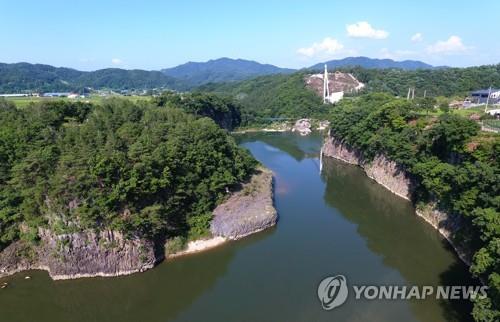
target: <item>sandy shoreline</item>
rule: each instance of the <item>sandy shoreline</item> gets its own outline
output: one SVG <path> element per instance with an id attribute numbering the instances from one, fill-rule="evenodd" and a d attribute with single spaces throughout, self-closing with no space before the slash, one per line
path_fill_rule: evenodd
<path id="1" fill-rule="evenodd" d="M 187 246 L 184 250 L 171 254 L 167 254 L 167 260 L 173 258 L 179 257 L 185 255 L 201 252 L 206 250 L 211 249 L 226 243 L 229 239 L 220 236 L 216 236 L 209 239 L 201 239 L 188 242 Z"/>

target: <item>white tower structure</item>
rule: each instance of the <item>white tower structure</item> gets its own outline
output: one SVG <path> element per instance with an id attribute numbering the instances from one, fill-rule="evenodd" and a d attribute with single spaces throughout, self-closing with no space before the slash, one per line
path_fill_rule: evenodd
<path id="1" fill-rule="evenodd" d="M 329 101 L 329 95 L 330 97 L 329 88 L 329 82 L 328 75 L 327 66 L 325 63 L 324 68 L 324 78 L 323 76 L 324 84 L 323 93 L 324 103 L 330 102 Z"/>

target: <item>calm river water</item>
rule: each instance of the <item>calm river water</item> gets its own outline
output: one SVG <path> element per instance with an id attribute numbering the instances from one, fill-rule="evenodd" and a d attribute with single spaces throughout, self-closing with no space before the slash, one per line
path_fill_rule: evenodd
<path id="1" fill-rule="evenodd" d="M 207 252 L 166 261 L 150 271 L 125 277 L 84 279 L 53 282 L 45 272 L 35 271 L 22 273 L 2 280 L 9 282 L 9 287 L 0 291 L 0 321 L 48 321 L 52 322 L 91 321 L 204 321 L 230 322 L 240 321 L 469 321 L 470 306 L 468 302 L 427 300 L 421 301 L 355 300 L 351 293 L 345 304 L 331 311 L 324 311 L 317 297 L 317 284 L 326 276 L 344 274 L 350 284 L 391 285 L 466 285 L 472 282 L 466 268 L 436 231 L 416 216 L 410 203 L 395 196 L 365 176 L 359 168 L 331 160 L 324 160 L 323 170 L 320 175 L 318 155 L 323 139 L 317 135 L 302 137 L 293 134 L 270 133 L 238 136 L 241 144 L 250 150 L 255 157 L 275 173 L 275 204 L 280 217 L 276 227 L 236 242 L 231 242 Z"/>

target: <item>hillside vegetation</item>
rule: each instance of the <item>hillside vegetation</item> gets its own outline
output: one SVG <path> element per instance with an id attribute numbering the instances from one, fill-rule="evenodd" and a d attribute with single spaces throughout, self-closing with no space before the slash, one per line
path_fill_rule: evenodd
<path id="1" fill-rule="evenodd" d="M 0 100 L 0 249 L 19 239 L 35 244 L 38 240 L 38 227 L 46 227 L 56 233 L 80 231 L 87 228 L 96 230 L 109 229 L 119 230 L 130 236 L 139 236 L 152 239 L 176 236 L 197 236 L 207 232 L 212 210 L 226 194 L 226 189 L 242 181 L 252 172 L 256 162 L 246 151 L 238 147 L 233 139 L 211 119 L 188 114 L 175 106 L 160 107 L 144 102 L 134 103 L 124 100 L 108 100 L 99 105 L 63 102 L 38 103 L 19 110 L 5 100 Z"/>
<path id="2" fill-rule="evenodd" d="M 309 70 L 323 71 L 324 65 L 326 64 L 329 70 L 330 70 L 342 67 L 358 67 L 370 69 L 382 69 L 395 68 L 404 70 L 427 69 L 431 69 L 434 67 L 421 61 L 408 60 L 402 61 L 395 61 L 391 59 L 380 59 L 364 57 L 347 57 L 342 59 L 332 60 L 321 63 L 316 64 L 308 68 Z"/>
<path id="3" fill-rule="evenodd" d="M 438 117 L 422 115 L 422 106 L 384 94 L 370 94 L 351 100 L 345 100 L 337 106 L 330 117 L 332 133 L 350 145 L 363 151 L 363 156 L 369 160 L 381 153 L 399 164 L 417 180 L 418 188 L 414 196 L 417 207 L 421 204 L 437 202 L 439 209 L 460 216 L 465 222 L 460 238 L 475 251 L 471 271 L 474 276 L 482 278 L 489 286 L 489 298 L 475 301 L 473 316 L 478 321 L 497 321 L 500 317 L 500 141 L 500 135 L 480 133 L 478 124 L 459 116 L 446 113 Z"/>
<path id="4" fill-rule="evenodd" d="M 274 118 L 291 118 L 295 119 L 304 117 L 317 118 L 324 118 L 330 110 L 335 109 L 332 105 L 324 105 L 320 96 L 305 87 L 304 78 L 309 72 L 302 71 L 288 75 L 268 75 L 236 83 L 207 84 L 196 89 L 197 91 L 212 92 L 232 96 L 241 104 L 242 108 L 243 125 L 265 123 Z M 415 88 L 416 96 L 422 98 L 425 90 L 427 97 L 448 96 L 454 96 L 465 97 L 470 91 L 491 86 L 500 88 L 500 65 L 496 65 L 464 68 L 454 68 L 406 70 L 398 69 L 368 69 L 360 67 L 341 68 L 341 71 L 351 73 L 367 87 L 360 93 L 383 92 L 406 98 L 409 86 Z"/>
<path id="5" fill-rule="evenodd" d="M 113 68 L 99 70 L 91 72 L 86 72 L 68 68 L 59 68 L 47 65 L 22 63 L 12 64 L 6 64 L 0 63 L 0 93 L 39 92 L 50 92 L 81 91 L 86 87 L 90 87 L 96 89 L 110 89 L 114 90 L 164 88 L 175 89 L 187 89 L 186 85 L 182 82 L 166 75 L 158 71 L 128 70 Z"/>
<path id="6" fill-rule="evenodd" d="M 228 97 L 224 97 L 211 93 L 185 93 L 181 95 L 171 92 L 164 92 L 160 96 L 153 98 L 153 102 L 158 106 L 173 108 L 180 108 L 189 113 L 198 116 L 210 117 L 213 120 L 221 127 L 228 130 L 232 130 L 241 124 L 241 115 L 240 106 Z"/>
<path id="7" fill-rule="evenodd" d="M 253 61 L 240 59 L 220 58 L 221 59 L 210 60 L 206 62 L 189 62 L 175 67 L 161 70 L 164 74 L 173 77 L 194 87 L 209 83 L 228 82 L 239 81 L 263 75 L 292 73 L 294 70 L 285 68 L 281 68 L 268 64 L 263 64 Z"/>
<path id="8" fill-rule="evenodd" d="M 277 75 L 263 76 L 237 83 L 212 84 L 206 85 L 197 89 L 198 91 L 213 92 L 234 97 L 241 105 L 243 125 L 256 124 L 260 124 L 268 122 L 274 118 L 291 118 L 295 119 L 305 117 L 320 117 L 326 115 L 328 107 L 322 104 L 322 98 L 317 95 L 311 90 L 306 88 L 304 81 L 305 73 L 295 73 L 290 75 Z"/>
<path id="9" fill-rule="evenodd" d="M 494 88 L 500 88 L 500 64 L 463 68 L 446 68 L 426 70 L 421 69 L 415 70 L 387 69 L 367 69 L 359 67 L 340 69 L 351 73 L 362 82 L 366 84 L 366 91 L 371 92 L 385 92 L 402 97 L 406 97 L 409 87 L 414 87 L 417 96 L 422 97 L 426 91 L 427 96 L 460 96 L 465 97 L 469 92 L 473 90 L 489 88 L 491 86 Z"/>

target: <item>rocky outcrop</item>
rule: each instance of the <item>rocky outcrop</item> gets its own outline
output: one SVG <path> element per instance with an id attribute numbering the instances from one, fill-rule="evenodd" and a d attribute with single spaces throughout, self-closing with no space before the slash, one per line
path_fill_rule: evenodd
<path id="1" fill-rule="evenodd" d="M 449 214 L 445 212 L 438 210 L 436 204 L 429 204 L 417 209 L 416 210 L 416 214 L 440 232 L 443 237 L 446 238 L 461 260 L 465 263 L 470 266 L 473 254 L 473 253 L 469 246 L 462 241 L 457 241 L 456 234 L 463 226 L 463 218 L 457 215 Z"/>
<path id="2" fill-rule="evenodd" d="M 364 164 L 363 168 L 368 176 L 395 194 L 410 201 L 415 186 L 411 177 L 396 163 L 387 159 L 384 155 L 377 155 L 370 163 Z"/>
<path id="3" fill-rule="evenodd" d="M 363 162 L 363 157 L 362 153 L 358 150 L 353 148 L 339 139 L 333 136 L 329 135 L 324 143 L 322 151 L 324 156 L 335 158 L 350 164 L 357 165 L 361 165 Z"/>
<path id="4" fill-rule="evenodd" d="M 8 246 L 0 255 L 0 277 L 13 274 L 22 270 L 35 269 L 47 270 L 54 280 L 101 276 L 114 276 L 125 275 L 146 270 L 153 267 L 158 259 L 155 255 L 153 242 L 137 238 L 126 239 L 120 232 L 109 230 L 97 232 L 91 230 L 75 233 L 57 235 L 46 229 L 41 228 L 38 233 L 41 239 L 38 246 L 27 247 L 21 240 Z"/>
<path id="5" fill-rule="evenodd" d="M 155 242 L 137 237 L 128 238 L 118 231 L 104 230 L 98 232 L 91 230 L 65 234 L 57 234 L 45 228 L 40 228 L 38 232 L 40 239 L 37 245 L 29 245 L 21 241 L 14 242 L 0 253 L 0 278 L 26 270 L 37 269 L 46 270 L 54 280 L 71 279 L 85 277 L 105 277 L 125 275 L 144 271 L 151 268 L 166 255 L 161 252 L 155 252 Z M 200 251 L 214 247 L 230 239 L 238 239 L 265 229 L 276 224 L 277 214 L 273 204 L 273 176 L 270 170 L 260 168 L 248 183 L 243 184 L 240 190 L 232 194 L 228 199 L 214 210 L 212 223 L 210 228 L 213 238 L 206 240 L 191 241 L 186 249 L 179 252 L 167 255 L 171 257 Z"/>
<path id="6" fill-rule="evenodd" d="M 357 165 L 363 168 L 368 176 L 392 192 L 405 199 L 410 200 L 414 187 L 414 183 L 411 177 L 396 163 L 390 160 L 383 155 L 377 155 L 372 161 L 366 161 L 361 151 L 352 147 L 335 137 L 329 136 L 326 141 L 323 147 L 323 152 L 324 156 L 332 157 L 338 159 L 347 163 Z"/>
<path id="7" fill-rule="evenodd" d="M 307 135 L 311 133 L 311 121 L 308 119 L 298 119 L 292 129 L 292 132 L 297 132 L 302 135 Z"/>
<path id="8" fill-rule="evenodd" d="M 232 195 L 227 201 L 220 205 L 214 210 L 214 214 L 210 229 L 213 236 L 218 236 L 230 239 L 238 239 L 263 230 L 276 224 L 277 220 L 277 213 L 273 205 L 273 178 L 272 173 L 269 169 L 260 168 L 248 183 L 244 184 L 241 189 Z"/>
<path id="9" fill-rule="evenodd" d="M 324 156 L 331 157 L 345 162 L 351 164 L 360 166 L 366 173 L 370 177 L 390 191 L 403 198 L 411 200 L 416 184 L 412 177 L 400 166 L 395 162 L 380 154 L 370 161 L 365 160 L 362 151 L 352 147 L 330 133 L 325 142 L 322 151 Z M 461 217 L 438 210 L 435 204 L 429 204 L 416 210 L 416 214 L 430 224 L 440 232 L 442 236 L 446 238 L 455 250 L 460 258 L 467 264 L 470 264 L 472 253 L 465 244 L 456 240 L 456 236 L 463 226 Z"/>

